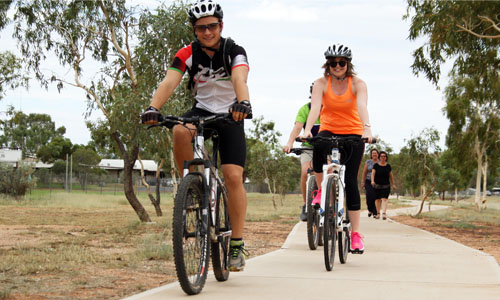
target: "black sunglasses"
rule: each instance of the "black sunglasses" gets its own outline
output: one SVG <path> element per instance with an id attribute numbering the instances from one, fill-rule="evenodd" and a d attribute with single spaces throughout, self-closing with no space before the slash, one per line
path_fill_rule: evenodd
<path id="1" fill-rule="evenodd" d="M 341 67 L 345 67 L 347 63 L 348 62 L 343 60 L 341 61 L 331 61 L 329 62 L 329 66 L 334 67 L 338 66 L 337 65 L 337 64 Z"/>
<path id="2" fill-rule="evenodd" d="M 219 22 L 215 23 L 211 23 L 206 25 L 194 25 L 194 30 L 197 32 L 205 32 L 207 28 L 210 31 L 215 31 L 213 30 L 217 29 L 220 24 Z"/>

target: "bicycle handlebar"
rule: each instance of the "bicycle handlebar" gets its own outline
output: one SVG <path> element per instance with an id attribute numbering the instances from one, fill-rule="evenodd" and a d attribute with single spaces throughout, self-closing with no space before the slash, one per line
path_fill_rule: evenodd
<path id="1" fill-rule="evenodd" d="M 291 148 L 289 152 L 290 153 L 292 153 L 296 155 L 301 155 L 304 151 L 311 150 L 313 149 L 309 148 Z"/>
<path id="2" fill-rule="evenodd" d="M 184 125 L 189 123 L 194 125 L 198 127 L 198 125 L 203 124 L 208 124 L 220 120 L 226 120 L 229 122 L 233 121 L 231 113 L 219 113 L 213 115 L 202 117 L 198 116 L 190 117 L 182 117 L 170 115 L 164 116 L 160 116 L 160 120 L 157 124 L 149 125 L 148 129 L 155 127 L 162 126 L 169 128 L 171 128 L 175 125 Z"/>
<path id="3" fill-rule="evenodd" d="M 349 137 L 335 136 L 329 137 L 317 136 L 313 137 L 304 138 L 298 137 L 295 140 L 298 142 L 303 142 L 305 141 L 313 145 L 318 143 L 323 142 L 334 144 L 342 144 L 346 142 L 358 142 L 360 141 L 364 143 L 368 143 L 368 138 L 354 137 Z M 375 144 L 377 141 L 377 139 L 373 137 L 372 138 L 371 144 Z"/>

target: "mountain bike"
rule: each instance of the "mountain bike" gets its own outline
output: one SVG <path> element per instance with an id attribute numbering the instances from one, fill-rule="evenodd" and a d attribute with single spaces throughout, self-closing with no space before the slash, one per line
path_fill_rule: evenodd
<path id="1" fill-rule="evenodd" d="M 319 143 L 328 144 L 332 149 L 327 164 L 323 164 L 323 179 L 321 183 L 321 187 L 323 191 L 319 208 L 321 215 L 318 226 L 323 227 L 324 255 L 325 266 L 328 272 L 333 269 L 335 253 L 336 243 L 338 244 L 339 255 L 339 259 L 342 264 L 346 263 L 348 254 L 350 251 L 350 243 L 351 225 L 348 214 L 345 193 L 345 165 L 340 163 L 340 149 L 354 143 L 366 143 L 369 139 L 357 137 L 340 137 L 336 136 L 330 137 L 315 136 L 315 137 L 300 139 L 309 143 L 314 146 Z M 372 143 L 376 143 L 376 139 L 372 139 Z"/>
<path id="2" fill-rule="evenodd" d="M 306 192 L 306 201 L 307 229 L 307 233 L 308 245 L 311 250 L 316 250 L 318 246 L 323 245 L 322 240 L 322 229 L 319 225 L 320 215 L 319 209 L 315 208 L 312 204 L 313 197 L 313 193 L 318 190 L 315 177 L 314 172 L 310 167 L 307 171 Z M 289 152 L 300 156 L 303 152 L 307 150 L 311 151 L 311 148 L 292 148 Z"/>
<path id="3" fill-rule="evenodd" d="M 185 161 L 183 167 L 183 177 L 180 183 L 174 201 L 172 232 L 174 259 L 178 281 L 185 293 L 192 295 L 200 293 L 204 286 L 208 272 L 210 251 L 214 275 L 218 281 L 227 281 L 230 272 L 228 266 L 229 248 L 230 238 L 232 233 L 227 208 L 228 199 L 226 187 L 219 176 L 217 167 L 219 142 L 217 131 L 204 128 L 213 122 L 222 121 L 233 122 L 230 113 L 223 113 L 204 117 L 188 117 L 166 116 L 161 118 L 159 123 L 148 127 L 164 126 L 170 128 L 176 125 L 184 126 L 193 132 L 193 145 L 194 159 L 190 161 Z M 205 138 L 211 138 L 213 143 L 211 157 L 205 146 Z M 189 128 L 186 124 L 193 124 L 196 129 Z"/>

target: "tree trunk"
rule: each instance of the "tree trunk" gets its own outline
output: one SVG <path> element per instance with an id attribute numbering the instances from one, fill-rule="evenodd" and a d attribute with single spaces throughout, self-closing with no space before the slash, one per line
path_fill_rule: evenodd
<path id="1" fill-rule="evenodd" d="M 458 187 L 455 187 L 455 200 L 458 204 Z"/>
<path id="2" fill-rule="evenodd" d="M 487 198 L 486 200 L 487 194 L 487 178 L 488 162 L 488 158 L 485 154 L 485 158 L 484 163 L 482 167 L 483 181 L 483 191 L 481 205 L 481 209 L 486 209 L 486 204 Z"/>
<path id="3" fill-rule="evenodd" d="M 138 159 L 141 166 L 141 179 L 142 183 L 146 188 L 148 195 L 149 198 L 155 209 L 157 216 L 162 216 L 162 212 L 158 201 L 154 198 L 151 192 L 150 186 L 147 182 L 145 178 L 145 174 L 142 160 L 141 159 L 139 153 L 138 155 Z M 158 187 L 158 179 L 157 181 L 157 189 Z"/>
<path id="4" fill-rule="evenodd" d="M 160 205 L 161 201 L 160 202 L 161 197 L 160 188 L 161 187 L 160 178 L 161 170 L 164 163 L 164 159 L 161 159 L 160 163 L 158 166 L 156 174 L 156 197 L 158 205 Z"/>
<path id="5" fill-rule="evenodd" d="M 117 144 L 121 152 L 124 163 L 124 171 L 123 175 L 124 179 L 124 191 L 126 198 L 138 216 L 141 222 L 152 222 L 147 212 L 137 198 L 134 192 L 134 189 L 132 177 L 133 167 L 137 158 L 139 149 L 138 145 L 134 145 L 131 151 L 130 156 L 126 149 L 117 132 L 113 132 L 111 135 Z"/>
<path id="6" fill-rule="evenodd" d="M 482 167 L 482 160 L 483 154 L 480 148 L 478 137 L 476 135 L 475 142 L 475 146 L 474 146 L 476 154 L 477 160 L 477 171 L 476 180 L 475 203 L 475 207 L 480 210 L 481 210 L 480 196 L 481 183 Z"/>

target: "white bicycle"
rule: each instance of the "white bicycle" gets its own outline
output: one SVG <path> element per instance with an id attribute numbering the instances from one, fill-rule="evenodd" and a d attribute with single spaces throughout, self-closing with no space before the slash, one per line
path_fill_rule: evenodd
<path id="1" fill-rule="evenodd" d="M 345 165 L 340 163 L 341 158 L 339 149 L 348 146 L 352 143 L 366 143 L 369 139 L 357 137 L 327 137 L 315 136 L 315 137 L 300 139 L 302 141 L 306 141 L 312 145 L 327 144 L 332 147 L 331 154 L 328 160 L 329 163 L 323 165 L 323 179 L 321 183 L 321 188 L 323 192 L 321 196 L 321 204 L 313 207 L 320 212 L 319 227 L 323 229 L 324 254 L 325 267 L 329 272 L 333 269 L 335 253 L 335 245 L 338 239 L 339 260 L 342 264 L 346 263 L 348 254 L 350 251 L 350 243 L 351 225 L 347 211 L 347 207 L 345 193 Z M 376 143 L 376 139 L 372 139 L 372 143 Z"/>

